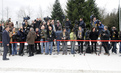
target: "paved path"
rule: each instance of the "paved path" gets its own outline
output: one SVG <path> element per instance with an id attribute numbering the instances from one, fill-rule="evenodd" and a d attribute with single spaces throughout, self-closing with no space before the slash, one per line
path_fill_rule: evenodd
<path id="1" fill-rule="evenodd" d="M 68 56 L 62 55 L 51 55 L 53 56 L 47 55 L 48 56 L 42 55 L 36 55 L 33 57 L 28 57 L 28 55 L 22 56 L 24 57 L 16 56 L 12 56 L 8 57 L 11 59 L 8 61 L 2 61 L 2 56 L 0 56 L 0 73 L 121 73 L 121 56 L 120 58 L 118 53 L 118 55 L 112 54 L 110 55 L 112 56 L 104 56 L 106 55 L 96 56 L 95 54 L 89 55 L 91 54 L 86 54 L 86 56 L 80 55 L 75 55 L 75 57 L 72 55 L 66 55 Z"/>

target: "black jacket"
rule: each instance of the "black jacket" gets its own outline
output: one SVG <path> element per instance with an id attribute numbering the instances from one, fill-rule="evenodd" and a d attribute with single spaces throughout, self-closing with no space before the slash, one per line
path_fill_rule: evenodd
<path id="1" fill-rule="evenodd" d="M 116 30 L 112 30 L 111 33 L 111 40 L 118 40 L 118 31 Z M 114 34 L 114 32 L 115 32 L 115 33 Z"/>
<path id="2" fill-rule="evenodd" d="M 108 30 L 104 31 L 103 39 L 101 40 L 109 40 L 110 36 L 110 32 L 111 31 Z"/>
<path id="3" fill-rule="evenodd" d="M 53 30 L 49 31 L 51 30 L 47 31 L 47 41 L 52 42 L 55 38 L 55 32 Z M 51 32 L 50 34 L 48 33 Z"/>
<path id="4" fill-rule="evenodd" d="M 79 21 L 79 26 L 83 28 L 84 29 L 85 28 L 85 24 L 84 21 Z"/>
<path id="5" fill-rule="evenodd" d="M 70 21 L 66 21 L 65 24 L 65 28 L 68 28 L 66 29 L 70 28 L 71 30 L 71 22 Z"/>
<path id="6" fill-rule="evenodd" d="M 40 41 L 40 32 L 38 31 L 37 30 L 36 35 L 37 39 L 36 37 L 35 41 Z M 39 35 L 39 36 L 38 37 L 38 35 Z"/>
<path id="7" fill-rule="evenodd" d="M 98 38 L 98 32 L 94 31 L 96 32 L 92 32 L 91 30 L 90 35 L 91 36 L 89 36 L 91 40 L 97 40 Z"/>

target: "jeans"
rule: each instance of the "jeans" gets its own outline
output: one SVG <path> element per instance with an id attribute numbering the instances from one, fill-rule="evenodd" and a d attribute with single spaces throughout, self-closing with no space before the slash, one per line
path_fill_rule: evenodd
<path id="1" fill-rule="evenodd" d="M 12 51 L 12 55 L 17 55 L 17 49 L 16 51 L 17 47 L 17 43 L 13 43 L 12 45 L 11 43 Z"/>
<path id="2" fill-rule="evenodd" d="M 112 52 L 118 53 L 116 51 L 116 42 L 112 42 L 112 46 L 113 46 Z"/>
<path id="3" fill-rule="evenodd" d="M 71 54 L 75 54 L 75 41 L 71 41 Z"/>
<path id="4" fill-rule="evenodd" d="M 121 53 L 121 41 L 120 44 L 120 48 L 119 52 Z"/>
<path id="5" fill-rule="evenodd" d="M 62 42 L 63 54 L 67 54 L 67 42 Z"/>
<path id="6" fill-rule="evenodd" d="M 51 55 L 52 53 L 53 42 L 47 42 L 47 47 L 46 54 L 49 54 L 49 51 Z M 49 44 L 50 46 L 50 52 L 49 49 Z"/>
<path id="7" fill-rule="evenodd" d="M 41 45 L 41 53 L 43 53 L 43 44 L 45 47 L 45 53 L 47 53 L 47 46 L 46 42 L 42 42 Z M 41 39 L 41 41 L 44 41 L 44 39 Z"/>
<path id="8" fill-rule="evenodd" d="M 59 48 L 60 44 L 60 41 L 57 41 L 57 51 L 59 54 L 60 50 L 60 46 Z"/>

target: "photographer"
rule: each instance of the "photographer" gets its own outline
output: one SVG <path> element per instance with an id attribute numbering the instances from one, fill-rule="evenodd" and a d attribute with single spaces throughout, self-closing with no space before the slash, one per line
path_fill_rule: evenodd
<path id="1" fill-rule="evenodd" d="M 57 31 L 58 30 L 61 28 L 62 31 L 62 26 L 59 20 L 57 20 L 57 22 L 55 26 Z"/>
<path id="2" fill-rule="evenodd" d="M 96 32 L 96 28 L 94 27 L 93 27 L 91 32 L 89 36 L 90 39 L 93 40 L 97 40 L 98 38 L 98 32 Z M 91 54 L 92 52 L 93 54 L 93 50 L 95 47 L 95 54 L 97 54 L 96 46 L 97 42 L 91 42 L 92 48 Z M 94 45 L 94 46 L 93 47 L 93 45 Z"/>
<path id="3" fill-rule="evenodd" d="M 75 51 L 75 41 L 71 41 L 71 54 L 76 54 Z M 72 29 L 72 32 L 70 34 L 70 40 L 77 40 L 76 34 L 74 33 L 74 29 Z"/>
<path id="4" fill-rule="evenodd" d="M 111 40 L 118 40 L 118 30 L 117 32 L 116 27 L 112 27 L 111 34 Z M 117 47 L 116 46 L 117 42 L 112 42 L 112 48 L 113 46 L 112 53 L 115 52 L 113 53 L 117 54 Z"/>
<path id="5" fill-rule="evenodd" d="M 98 25 L 99 35 L 103 29 L 104 31 L 104 26 L 101 22 L 100 20 Z"/>
<path id="6" fill-rule="evenodd" d="M 43 50 L 44 50 L 43 46 L 45 46 L 45 52 L 47 55 L 47 43 L 43 41 L 46 41 L 47 37 L 47 30 L 46 30 L 44 25 L 42 25 L 40 33 L 41 39 L 41 54 L 43 54 Z"/>
<path id="7" fill-rule="evenodd" d="M 79 26 L 78 31 L 77 40 L 84 40 L 84 32 L 82 28 L 80 27 Z M 81 52 L 83 55 L 83 41 L 78 41 L 78 52 L 81 56 Z M 81 44 L 81 45 L 80 46 L 80 44 Z"/>
<path id="8" fill-rule="evenodd" d="M 67 18 L 65 24 L 66 31 L 70 34 L 71 25 L 71 21 L 69 21 L 69 18 Z"/>
<path id="9" fill-rule="evenodd" d="M 26 21 L 24 26 L 23 27 L 24 33 L 25 31 L 25 36 L 27 36 L 28 32 L 29 34 L 30 28 L 32 26 L 29 25 L 27 21 Z"/>
<path id="10" fill-rule="evenodd" d="M 32 24 L 31 25 L 35 32 L 36 28 L 36 20 L 32 21 Z"/>
<path id="11" fill-rule="evenodd" d="M 63 32 L 60 34 L 61 40 L 68 40 L 69 39 L 69 35 L 67 31 L 66 32 L 66 28 L 63 28 Z M 63 54 L 62 55 L 64 55 L 64 54 L 67 55 L 67 41 L 62 41 Z"/>
<path id="12" fill-rule="evenodd" d="M 37 54 L 41 54 L 41 52 L 40 43 L 36 43 L 35 44 L 35 51 Z M 39 28 L 36 28 L 36 37 L 38 37 L 34 40 L 36 41 L 40 41 L 40 35 Z M 39 50 L 37 50 L 37 44 L 38 44 Z"/>
<path id="13" fill-rule="evenodd" d="M 82 17 L 81 19 L 80 17 L 79 26 L 82 27 L 83 31 L 85 28 L 85 24 Z"/>
<path id="14" fill-rule="evenodd" d="M 93 19 L 91 23 L 91 28 L 95 27 L 97 30 L 97 21 L 95 16 L 93 16 L 93 18 L 91 19 Z"/>
<path id="15" fill-rule="evenodd" d="M 61 28 L 57 28 L 59 29 L 56 31 L 56 36 L 57 49 L 57 54 L 59 54 L 60 50 L 60 41 L 57 41 L 57 40 L 61 40 L 60 33 L 61 35 L 62 31 Z"/>
<path id="16" fill-rule="evenodd" d="M 110 31 L 109 31 L 107 26 L 104 26 L 104 33 L 102 35 L 102 39 L 105 40 L 109 40 L 110 36 Z M 104 44 L 102 44 L 105 50 L 105 51 L 104 55 L 108 55 L 109 56 L 110 55 L 109 50 L 109 46 L 108 42 L 101 42 Z"/>
<path id="17" fill-rule="evenodd" d="M 47 45 L 47 49 L 46 53 L 48 56 L 48 54 L 52 55 L 53 42 L 53 41 L 55 38 L 55 32 L 53 31 L 51 26 L 49 26 L 49 31 L 47 31 L 47 42 L 48 40 Z M 49 45 L 51 45 L 50 48 L 50 52 L 49 49 Z"/>
<path id="18" fill-rule="evenodd" d="M 21 42 L 25 42 L 25 31 L 24 33 L 22 26 L 19 31 L 17 33 L 19 37 L 20 41 Z M 24 50 L 24 43 L 20 43 L 19 55 L 22 56 L 24 55 L 23 48 Z"/>

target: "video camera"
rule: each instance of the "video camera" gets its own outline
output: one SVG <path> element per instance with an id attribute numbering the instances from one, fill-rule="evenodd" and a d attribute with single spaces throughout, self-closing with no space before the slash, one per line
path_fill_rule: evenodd
<path id="1" fill-rule="evenodd" d="M 47 16 L 48 17 L 44 17 L 45 22 L 46 22 L 51 19 L 51 18 Z"/>
<path id="2" fill-rule="evenodd" d="M 23 18 L 25 20 L 29 20 L 31 18 L 28 16 Z"/>

